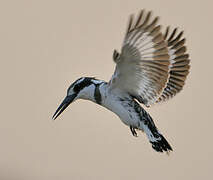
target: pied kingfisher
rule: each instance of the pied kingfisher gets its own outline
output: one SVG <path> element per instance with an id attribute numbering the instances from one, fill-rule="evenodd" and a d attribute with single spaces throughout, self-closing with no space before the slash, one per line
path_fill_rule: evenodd
<path id="1" fill-rule="evenodd" d="M 116 64 L 115 71 L 109 83 L 92 77 L 82 77 L 71 84 L 67 91 L 67 95 L 52 117 L 55 119 L 74 101 L 78 99 L 82 99 L 89 100 L 102 106 L 117 114 L 123 123 L 130 127 L 133 136 L 137 137 L 136 129 L 145 132 L 153 148 L 158 152 L 167 152 L 172 151 L 172 148 L 167 141 L 159 131 L 155 125 L 150 115 L 138 104 L 141 103 L 147 107 L 152 105 L 169 99 L 176 95 L 183 87 L 187 76 L 189 72 L 189 55 L 186 53 L 185 40 L 182 36 L 184 31 L 177 33 L 177 27 L 170 32 L 169 27 L 166 28 L 165 33 L 161 33 L 161 26 L 157 24 L 159 17 L 151 18 L 151 12 L 146 12 L 145 10 L 141 10 L 136 19 L 133 14 L 130 17 L 127 29 L 120 54 L 115 49 L 113 55 L 113 59 Z"/>

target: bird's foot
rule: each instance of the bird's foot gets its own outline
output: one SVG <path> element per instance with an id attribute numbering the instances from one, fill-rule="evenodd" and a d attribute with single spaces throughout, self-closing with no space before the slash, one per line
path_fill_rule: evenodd
<path id="1" fill-rule="evenodd" d="M 135 132 L 135 127 L 134 129 L 131 125 L 130 127 L 130 131 L 131 129 L 132 134 L 134 137 L 138 137 L 136 130 Z"/>

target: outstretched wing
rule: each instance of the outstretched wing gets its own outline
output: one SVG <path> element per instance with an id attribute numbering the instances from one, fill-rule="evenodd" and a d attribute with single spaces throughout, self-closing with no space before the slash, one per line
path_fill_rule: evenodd
<path id="1" fill-rule="evenodd" d="M 171 32 L 169 32 L 169 27 L 167 27 L 164 37 L 168 45 L 168 48 L 170 57 L 169 74 L 169 78 L 165 88 L 164 89 L 161 95 L 157 101 L 158 102 L 167 100 L 171 98 L 181 91 L 185 83 L 186 78 L 189 72 L 190 64 L 189 66 L 190 59 L 189 61 L 189 56 L 186 52 L 185 42 L 185 38 L 182 38 L 183 32 L 183 31 L 177 34 L 177 28 L 176 28 Z"/>
<path id="2" fill-rule="evenodd" d="M 139 101 L 147 106 L 149 106 L 157 101 L 166 85 L 169 76 L 169 72 L 170 58 L 169 53 L 165 39 L 160 30 L 161 26 L 157 25 L 158 17 L 155 17 L 151 22 L 151 12 L 146 13 L 143 9 L 139 14 L 137 18 L 131 15 L 120 55 L 117 51 L 114 51 L 113 58 L 116 64 L 116 68 L 111 80 L 110 79 L 110 84 L 112 89 L 118 88 L 118 89 L 127 93 L 131 95 Z"/>

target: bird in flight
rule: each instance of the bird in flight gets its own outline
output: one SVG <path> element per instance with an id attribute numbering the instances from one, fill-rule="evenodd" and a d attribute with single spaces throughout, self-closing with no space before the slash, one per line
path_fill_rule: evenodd
<path id="1" fill-rule="evenodd" d="M 116 65 L 114 73 L 109 82 L 107 82 L 91 77 L 81 77 L 69 86 L 66 97 L 53 115 L 54 120 L 73 102 L 78 99 L 82 99 L 89 100 L 102 106 L 115 113 L 121 120 L 125 124 L 129 127 L 133 136 L 137 137 L 137 130 L 144 131 L 152 145 L 152 148 L 158 152 L 167 152 L 172 151 L 172 148 L 164 137 L 156 127 L 152 118 L 144 109 L 140 104 L 140 103 L 148 107 L 154 104 L 165 101 L 171 98 L 181 91 L 183 87 L 190 68 L 189 61 L 190 63 L 189 56 L 186 52 L 185 42 L 185 38 L 183 38 L 183 31 L 178 32 L 177 28 L 171 30 L 168 26 L 164 32 L 161 31 L 161 27 L 158 23 L 159 17 L 151 17 L 151 11 L 141 10 L 136 18 L 131 14 L 128 24 L 127 29 L 121 49 L 120 53 L 116 50 L 114 50 L 113 59 Z"/>

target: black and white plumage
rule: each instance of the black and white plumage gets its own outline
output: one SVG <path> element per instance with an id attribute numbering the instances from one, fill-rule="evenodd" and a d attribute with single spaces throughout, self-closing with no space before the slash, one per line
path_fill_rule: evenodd
<path id="1" fill-rule="evenodd" d="M 105 107 L 119 116 L 123 123 L 130 127 L 133 136 L 137 136 L 136 129 L 145 132 L 152 146 L 156 151 L 161 152 L 165 151 L 169 153 L 172 149 L 168 142 L 158 130 L 149 114 L 138 104 L 141 103 L 148 107 L 156 103 L 167 100 L 176 95 L 182 88 L 189 72 L 189 55 L 186 54 L 185 39 L 182 38 L 183 32 L 177 33 L 177 28 L 170 32 L 168 27 L 163 35 L 161 31 L 161 26 L 158 25 L 158 17 L 151 19 L 151 12 L 145 12 L 143 9 L 135 19 L 131 14 L 127 30 L 121 50 L 121 54 L 115 50 L 113 54 L 113 59 L 116 64 L 115 71 L 111 79 L 108 83 L 91 77 L 83 77 L 77 80 L 68 88 L 66 97 L 53 116 L 55 120 L 66 108 L 72 101 L 79 99 L 84 99 L 92 101 Z"/>

